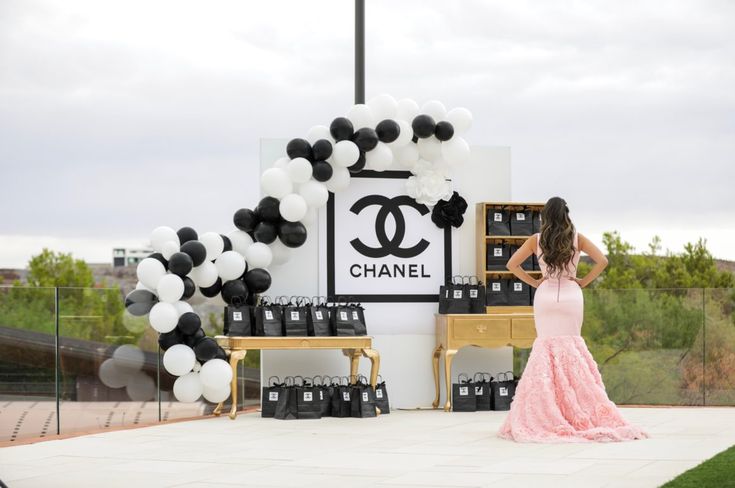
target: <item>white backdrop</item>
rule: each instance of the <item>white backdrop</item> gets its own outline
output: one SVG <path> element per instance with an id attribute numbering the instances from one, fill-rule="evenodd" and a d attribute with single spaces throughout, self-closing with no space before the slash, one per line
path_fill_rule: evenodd
<path id="1" fill-rule="evenodd" d="M 433 373 L 431 357 L 435 342 L 434 315 L 437 308 L 437 303 L 364 303 L 369 334 L 374 337 L 374 346 L 381 354 L 381 375 L 387 382 L 391 403 L 396 408 L 430 407 L 434 395 Z M 453 230 L 453 274 L 475 274 L 475 203 L 489 200 L 510 201 L 510 147 L 472 146 L 472 160 L 453 175 L 454 188 L 467 200 L 469 206 L 463 227 Z M 267 295 L 323 295 L 326 288 L 326 241 L 319 236 L 318 228 L 326 219 L 326 209 L 320 213 L 318 223 L 307 227 L 309 234 L 306 244 L 295 250 L 292 259 L 286 264 L 272 269 L 273 285 Z M 271 376 L 349 375 L 348 360 L 338 351 L 264 351 L 261 357 L 261 374 L 263 383 Z M 455 358 L 453 368 L 454 376 L 461 372 L 487 371 L 493 373 L 512 369 L 512 349 L 508 347 L 490 350 L 469 347 L 462 350 Z M 284 156 L 287 139 L 262 139 L 261 144 L 261 172 L 270 167 L 277 158 Z M 368 376 L 370 363 L 364 357 L 361 363 L 361 372 Z M 258 197 L 247 198 L 254 206 Z M 442 390 L 442 402 L 447 393 Z M 407 236 L 405 246 L 411 242 Z"/>

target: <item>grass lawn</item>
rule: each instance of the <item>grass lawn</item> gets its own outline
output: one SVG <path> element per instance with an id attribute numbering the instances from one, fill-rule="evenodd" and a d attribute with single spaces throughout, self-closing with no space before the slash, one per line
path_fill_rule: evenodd
<path id="1" fill-rule="evenodd" d="M 707 460 L 665 484 L 660 488 L 724 488 L 735 487 L 735 445 Z"/>

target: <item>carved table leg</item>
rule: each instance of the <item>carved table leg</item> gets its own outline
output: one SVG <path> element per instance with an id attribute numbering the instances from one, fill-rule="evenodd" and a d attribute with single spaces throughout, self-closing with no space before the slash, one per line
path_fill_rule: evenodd
<path id="1" fill-rule="evenodd" d="M 355 381 L 358 373 L 359 367 L 359 362 L 361 354 L 360 351 L 353 349 L 343 349 L 343 354 L 349 358 L 350 362 L 350 381 Z"/>
<path id="2" fill-rule="evenodd" d="M 432 358 L 435 387 L 435 398 L 432 404 L 433 408 L 438 408 L 440 400 L 440 389 L 439 366 L 439 359 L 441 354 L 442 348 L 441 344 L 434 349 Z"/>
<path id="3" fill-rule="evenodd" d="M 237 367 L 240 360 L 244 359 L 247 353 L 247 350 L 242 350 L 240 351 L 232 351 L 230 354 L 230 365 L 232 369 L 231 394 L 232 406 L 229 415 L 230 419 L 234 420 L 236 418 L 237 410 L 237 393 L 238 395 L 237 386 L 238 382 Z M 220 408 L 219 404 L 217 408 Z"/>
<path id="4" fill-rule="evenodd" d="M 449 349 L 444 352 L 445 374 L 445 378 L 447 395 L 447 399 L 443 410 L 447 412 L 451 411 L 452 404 L 451 401 L 451 393 L 452 389 L 451 380 L 451 367 L 453 359 L 457 352 L 457 349 Z"/>
<path id="5" fill-rule="evenodd" d="M 362 351 L 364 356 L 368 358 L 371 362 L 370 383 L 375 389 L 378 379 L 380 364 L 380 357 L 379 352 L 373 349 L 363 349 Z"/>

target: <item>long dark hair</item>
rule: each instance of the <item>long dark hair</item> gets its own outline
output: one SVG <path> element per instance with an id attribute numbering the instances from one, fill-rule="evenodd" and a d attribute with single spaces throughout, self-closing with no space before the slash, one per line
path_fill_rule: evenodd
<path id="1" fill-rule="evenodd" d="M 576 251 L 574 244 L 575 227 L 569 216 L 569 209 L 565 200 L 560 197 L 552 197 L 546 203 L 541 213 L 540 249 L 550 277 L 562 272 L 566 265 L 570 262 Z"/>

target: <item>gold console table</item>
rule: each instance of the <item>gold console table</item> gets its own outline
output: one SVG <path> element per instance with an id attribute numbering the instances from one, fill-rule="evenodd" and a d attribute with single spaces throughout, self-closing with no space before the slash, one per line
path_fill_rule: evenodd
<path id="1" fill-rule="evenodd" d="M 358 373 L 360 356 L 370 358 L 371 364 L 370 383 L 374 388 L 377 384 L 380 364 L 380 357 L 378 352 L 372 348 L 372 337 L 366 336 L 307 337 L 241 337 L 215 336 L 216 341 L 227 353 L 230 359 L 229 361 L 233 374 L 231 385 L 232 405 L 229 417 L 235 420 L 237 409 L 237 365 L 239 361 L 245 358 L 248 350 L 314 350 L 341 349 L 350 361 L 350 375 L 354 377 Z M 213 412 L 217 417 L 221 414 L 224 402 L 220 402 Z"/>
<path id="2" fill-rule="evenodd" d="M 436 314 L 436 346 L 433 352 L 433 366 L 435 385 L 435 399 L 433 403 L 433 408 L 438 408 L 440 399 L 439 359 L 442 355 L 444 359 L 447 399 L 444 407 L 444 411 L 450 411 L 452 406 L 451 399 L 451 368 L 453 359 L 459 349 L 468 346 L 473 346 L 487 348 L 495 348 L 507 346 L 513 346 L 521 348 L 530 348 L 536 336 L 535 325 L 532 313 L 526 311 L 521 313 L 456 314 Z M 530 306 L 521 308 L 527 310 Z M 496 307 L 487 307 L 491 309 Z"/>

